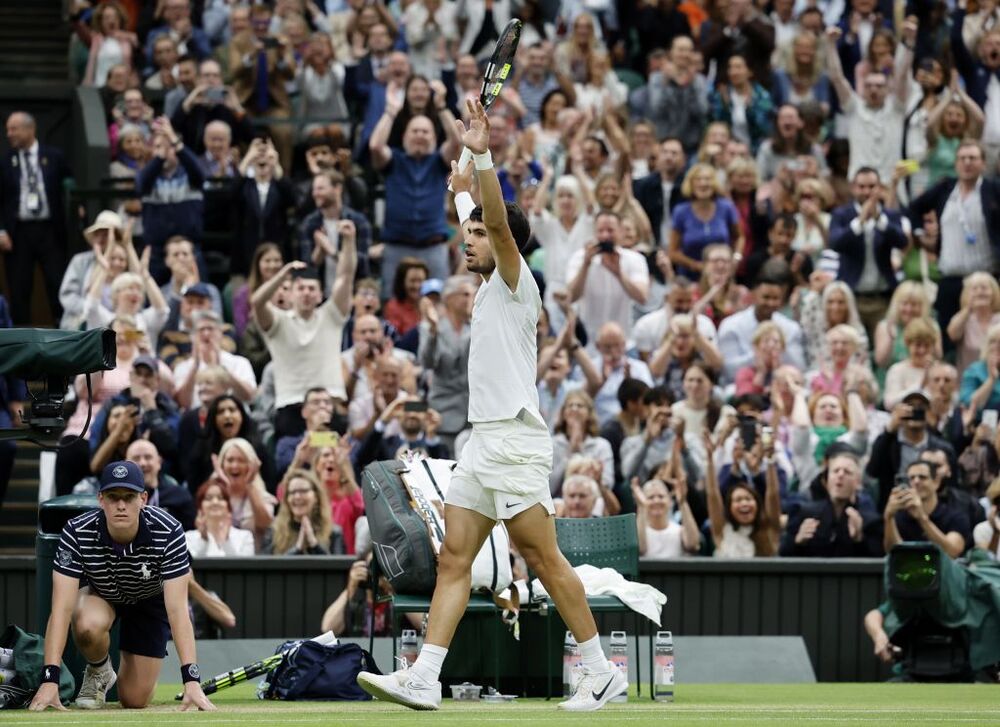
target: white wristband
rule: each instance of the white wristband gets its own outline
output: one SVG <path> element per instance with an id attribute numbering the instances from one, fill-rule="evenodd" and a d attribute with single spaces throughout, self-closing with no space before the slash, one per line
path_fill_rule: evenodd
<path id="1" fill-rule="evenodd" d="M 463 225 L 469 218 L 473 209 L 477 206 L 469 192 L 459 192 L 455 197 L 455 205 L 460 225 Z"/>
<path id="2" fill-rule="evenodd" d="M 476 171 L 480 171 L 487 170 L 493 168 L 493 162 L 491 153 L 488 149 L 485 153 L 479 154 L 473 154 L 473 159 Z"/>

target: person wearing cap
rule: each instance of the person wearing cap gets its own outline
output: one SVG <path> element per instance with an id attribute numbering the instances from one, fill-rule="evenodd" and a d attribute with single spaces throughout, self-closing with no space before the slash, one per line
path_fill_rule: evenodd
<path id="1" fill-rule="evenodd" d="M 157 351 L 159 358 L 171 368 L 175 368 L 182 361 L 189 357 L 192 351 L 192 333 L 194 329 L 194 317 L 197 312 L 212 309 L 211 290 L 206 283 L 199 282 L 187 286 L 183 291 L 179 302 L 171 302 L 171 312 L 157 342 Z M 237 351 L 237 344 L 235 330 L 231 324 L 222 323 L 223 338 L 220 343 L 222 349 L 228 352 Z"/>
<path id="2" fill-rule="evenodd" d="M 95 251 L 104 254 L 110 239 L 121 239 L 123 227 L 122 218 L 112 210 L 104 210 L 99 213 L 94 222 L 84 230 L 83 235 L 89 246 L 89 250 L 75 254 L 70 260 L 63 275 L 59 291 L 59 297 L 63 312 L 59 325 L 63 330 L 76 330 L 83 321 L 88 282 L 97 259 Z"/>
<path id="3" fill-rule="evenodd" d="M 866 469 L 866 474 L 879 482 L 877 508 L 884 511 L 897 476 L 906 474 L 907 467 L 919 458 L 921 453 L 928 449 L 940 449 L 948 454 L 951 471 L 958 471 L 956 454 L 950 443 L 930 428 L 926 418 L 932 401 L 923 389 L 914 389 L 905 393 L 892 411 L 884 432 L 878 436 L 872 445 L 870 456 Z"/>
<path id="4" fill-rule="evenodd" d="M 289 262 L 273 277 L 254 292 L 251 302 L 256 320 L 265 338 L 273 363 L 276 413 L 275 426 L 277 437 L 302 432 L 301 408 L 307 389 L 318 385 L 323 386 L 335 397 L 347 399 L 341 362 L 342 331 L 351 309 L 352 288 L 357 262 L 354 223 L 342 219 L 339 224 L 341 246 L 337 264 L 337 275 L 331 296 L 324 302 L 318 272 L 300 261 Z M 269 302 L 276 291 L 294 273 L 292 310 L 280 311 Z"/>
<path id="5" fill-rule="evenodd" d="M 156 447 L 166 464 L 166 470 L 175 473 L 179 454 L 178 447 L 179 408 L 172 398 L 160 390 L 159 361 L 146 354 L 142 354 L 134 358 L 129 378 L 129 386 L 106 402 L 95 415 L 90 431 L 101 432 L 105 421 L 114 407 L 129 404 L 136 408 L 136 436 L 149 439 Z M 90 449 L 92 460 L 101 465 L 111 458 L 114 450 L 107 441 L 102 441 L 99 436 L 91 436 Z M 95 474 L 99 468 L 92 465 L 92 470 Z"/>
<path id="6" fill-rule="evenodd" d="M 184 689 L 181 709 L 215 710 L 201 689 L 193 627 L 188 610 L 188 583 L 191 572 L 184 531 L 180 523 L 166 511 L 148 504 L 143 471 L 132 461 L 109 462 L 101 471 L 97 508 L 74 518 L 65 525 L 53 562 L 51 611 L 47 626 L 41 684 L 29 707 L 34 712 L 51 707 L 64 711 L 59 695 L 60 665 L 70 626 L 78 652 L 88 661 L 75 705 L 86 710 L 103 708 L 108 690 L 117 683 L 122 708 L 144 708 L 152 699 L 168 640 L 172 639 L 179 658 Z M 120 625 L 120 679 L 110 659 L 110 632 L 117 621 Z"/>
<path id="7" fill-rule="evenodd" d="M 29 324 L 35 266 L 41 265 L 50 310 L 55 320 L 59 320 L 61 313 L 58 291 L 65 264 L 67 249 L 62 184 L 72 174 L 61 150 L 55 147 L 40 144 L 36 136 L 37 126 L 34 118 L 25 111 L 14 111 L 6 119 L 6 131 L 9 147 L 0 160 L 0 251 L 4 258 L 12 319 L 16 327 Z"/>
<path id="8" fill-rule="evenodd" d="M 175 366 L 174 373 L 177 384 L 176 397 L 181 406 L 189 408 L 194 400 L 195 379 L 198 372 L 206 366 L 221 365 L 230 375 L 232 392 L 244 402 L 250 402 L 257 393 L 257 380 L 251 362 L 244 357 L 224 350 L 222 346 L 223 337 L 221 317 L 213 310 L 201 310 L 193 316 L 194 327 L 192 341 L 192 355 Z"/>
<path id="9" fill-rule="evenodd" d="M 839 451 L 827 459 L 826 472 L 819 485 L 811 488 L 814 498 L 810 501 L 803 500 L 792 505 L 779 554 L 783 556 L 804 557 L 882 557 L 882 533 L 881 518 L 867 500 L 867 507 L 862 507 L 862 469 L 858 455 L 846 451 Z"/>
<path id="10" fill-rule="evenodd" d="M 195 528 L 195 507 L 192 495 L 188 489 L 179 485 L 176 479 L 162 470 L 163 460 L 154 443 L 146 439 L 137 439 L 131 443 L 126 451 L 126 459 L 135 462 L 143 473 L 147 497 L 147 504 L 161 508 L 178 520 L 186 531 Z"/>

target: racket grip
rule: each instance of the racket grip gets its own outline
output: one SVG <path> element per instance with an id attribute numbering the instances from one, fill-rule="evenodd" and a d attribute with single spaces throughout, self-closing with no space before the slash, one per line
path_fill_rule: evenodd
<path id="1" fill-rule="evenodd" d="M 464 172 L 473 159 L 473 154 L 468 148 L 463 146 L 461 154 L 457 162 L 459 172 Z M 449 181 L 448 191 L 454 191 L 450 182 Z"/>

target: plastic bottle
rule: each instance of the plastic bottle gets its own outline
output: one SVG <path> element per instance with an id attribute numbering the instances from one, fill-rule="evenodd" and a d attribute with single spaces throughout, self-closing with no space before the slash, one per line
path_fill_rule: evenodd
<path id="1" fill-rule="evenodd" d="M 674 664 L 674 651 L 672 635 L 671 631 L 658 631 L 654 643 L 654 700 L 672 702 L 674 698 L 674 683 L 675 679 Z"/>
<path id="2" fill-rule="evenodd" d="M 625 631 L 612 631 L 610 638 L 610 659 L 628 680 L 628 646 L 627 635 Z M 628 699 L 627 692 L 609 699 L 610 702 L 627 702 Z"/>
<path id="3" fill-rule="evenodd" d="M 407 662 L 408 667 L 412 667 L 417 658 L 419 649 L 418 648 L 417 634 L 415 630 L 403 630 L 400 643 L 400 657 L 405 658 Z"/>
<path id="4" fill-rule="evenodd" d="M 578 678 L 574 673 L 574 669 L 582 665 L 582 661 L 579 648 L 572 633 L 567 630 L 564 642 L 563 667 L 563 693 L 566 698 L 571 697 L 575 691 Z"/>

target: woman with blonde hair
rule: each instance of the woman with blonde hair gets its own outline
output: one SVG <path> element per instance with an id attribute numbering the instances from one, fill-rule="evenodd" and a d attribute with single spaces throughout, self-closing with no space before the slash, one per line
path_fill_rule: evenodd
<path id="1" fill-rule="evenodd" d="M 869 367 L 857 361 L 857 355 L 861 342 L 861 336 L 856 328 L 846 323 L 841 323 L 830 328 L 825 334 L 827 356 L 819 367 L 807 374 L 810 389 L 814 392 L 826 392 L 841 396 L 863 381 L 876 390 L 877 385 Z"/>
<path id="2" fill-rule="evenodd" d="M 273 520 L 277 500 L 266 489 L 260 473 L 262 463 L 250 442 L 242 437 L 235 437 L 225 441 L 217 454 L 211 456 L 213 470 L 210 480 L 224 482 L 229 492 L 230 508 L 234 526 L 253 531 L 258 547 Z"/>
<path id="3" fill-rule="evenodd" d="M 575 389 L 566 394 L 554 429 L 553 440 L 553 467 L 550 476 L 550 489 L 554 495 L 559 495 L 569 462 L 574 455 L 582 455 L 597 460 L 602 466 L 599 476 L 595 478 L 603 488 L 612 488 L 614 484 L 614 460 L 610 443 L 599 435 L 599 425 L 593 401 L 589 395 L 581 389 Z"/>
<path id="4" fill-rule="evenodd" d="M 956 345 L 957 352 L 956 367 L 960 374 L 971 364 L 980 357 L 984 337 L 989 329 L 1000 321 L 1000 285 L 992 274 L 980 270 L 965 277 L 960 298 L 960 309 L 947 325 L 947 334 Z"/>
<path id="5" fill-rule="evenodd" d="M 726 180 L 730 198 L 738 214 L 740 230 L 744 240 L 741 259 L 737 267 L 737 275 L 740 280 L 752 284 L 753 281 L 745 281 L 748 260 L 755 250 L 767 247 L 770 222 L 765 210 L 757 204 L 757 196 L 760 183 L 760 175 L 756 164 L 752 158 L 742 156 L 731 160 L 726 167 Z"/>
<path id="6" fill-rule="evenodd" d="M 127 30 L 129 20 L 123 5 L 115 0 L 105 0 L 94 9 L 90 29 L 80 24 L 77 28 L 77 33 L 81 40 L 89 46 L 89 55 L 83 85 L 101 87 L 105 85 L 110 69 L 117 65 L 124 65 L 131 68 L 133 50 L 138 48 L 138 39 L 136 34 Z"/>
<path id="7" fill-rule="evenodd" d="M 921 283 L 914 281 L 903 281 L 894 289 L 885 317 L 877 325 L 874 332 L 874 361 L 876 372 L 880 385 L 884 385 L 887 370 L 894 364 L 907 358 L 908 353 L 903 337 L 904 328 L 915 318 L 926 317 L 934 327 L 939 327 L 931 318 L 932 314 L 931 304 Z M 942 352 L 939 343 L 934 353 L 936 358 L 941 358 Z"/>
<path id="8" fill-rule="evenodd" d="M 330 504 L 331 517 L 334 524 L 339 527 L 343 535 L 345 549 L 348 554 L 356 554 L 356 523 L 365 513 L 361 490 L 357 483 L 350 457 L 350 442 L 345 438 L 341 438 L 335 446 L 326 446 L 318 448 L 312 460 L 312 470 L 323 485 Z M 282 496 L 280 485 L 278 497 Z"/>
<path id="9" fill-rule="evenodd" d="M 703 253 L 704 264 L 699 284 L 699 299 L 709 298 L 706 313 L 717 328 L 724 318 L 745 308 L 752 304 L 752 296 L 747 287 L 736 282 L 736 264 L 732 248 L 728 244 L 714 243 L 704 248 Z"/>
<path id="10" fill-rule="evenodd" d="M 807 369 L 818 370 L 831 361 L 830 352 L 826 336 L 827 332 L 837 325 L 845 324 L 853 328 L 857 336 L 857 347 L 853 359 L 854 363 L 867 367 L 870 356 L 870 343 L 857 310 L 857 305 L 852 288 L 842 281 L 831 281 L 824 286 L 820 294 L 810 288 L 802 293 L 799 320 L 803 330 L 806 348 Z"/>
<path id="11" fill-rule="evenodd" d="M 930 367 L 938 357 L 936 353 L 941 347 L 940 332 L 927 318 L 915 318 L 907 324 L 903 334 L 903 338 L 908 354 L 906 358 L 890 367 L 886 376 L 883 401 L 886 409 L 891 410 L 901 401 L 906 393 L 912 389 L 922 387 Z"/>
<path id="12" fill-rule="evenodd" d="M 784 333 L 780 327 L 771 320 L 760 323 L 754 331 L 751 339 L 754 355 L 753 362 L 737 371 L 734 380 L 736 397 L 748 394 L 764 394 L 769 390 L 773 374 L 781 364 L 781 359 L 785 351 L 786 342 Z"/>
<path id="13" fill-rule="evenodd" d="M 729 245 L 736 255 L 742 256 L 744 241 L 738 213 L 732 202 L 726 198 L 714 170 L 710 165 L 700 163 L 694 165 L 685 176 L 682 186 L 682 194 L 690 201 L 677 205 L 672 214 L 672 227 L 668 255 L 677 272 L 693 280 L 697 280 L 704 269 L 703 254 L 706 247 L 715 242 Z"/>
<path id="14" fill-rule="evenodd" d="M 797 183 L 794 199 L 796 207 L 795 218 L 797 223 L 796 234 L 792 244 L 792 249 L 808 255 L 815 263 L 818 259 L 821 251 L 828 246 L 831 215 L 824 210 L 829 208 L 833 200 L 832 191 L 826 183 L 816 178 L 808 178 Z"/>
<path id="15" fill-rule="evenodd" d="M 861 459 L 868 453 L 868 418 L 863 398 L 857 390 L 852 390 L 844 396 L 829 392 L 818 392 L 809 397 L 805 388 L 792 384 L 794 399 L 791 417 L 791 428 L 789 442 L 792 461 L 799 480 L 799 491 L 808 492 L 811 483 L 821 471 L 828 447 L 836 442 L 849 445 Z"/>
<path id="16" fill-rule="evenodd" d="M 982 347 L 980 359 L 968 366 L 962 375 L 959 396 L 961 403 L 971 409 L 976 414 L 985 409 L 1000 409 L 1000 324 L 996 324 L 989 329 Z"/>
<path id="17" fill-rule="evenodd" d="M 264 539 L 261 552 L 276 555 L 320 555 L 341 554 L 345 552 L 342 531 L 332 522 L 330 507 L 325 491 L 314 473 L 308 470 L 294 469 L 287 473 L 284 480 L 284 495 L 277 513 Z"/>

